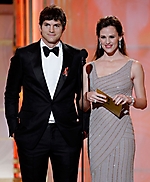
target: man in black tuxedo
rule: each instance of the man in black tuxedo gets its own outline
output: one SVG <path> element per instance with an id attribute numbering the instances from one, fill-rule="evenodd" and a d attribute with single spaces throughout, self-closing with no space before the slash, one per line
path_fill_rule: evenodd
<path id="1" fill-rule="evenodd" d="M 77 182 L 78 164 L 82 142 L 82 124 L 80 115 L 78 111 L 78 102 L 80 98 L 81 87 L 82 59 L 81 50 L 72 47 L 63 43 L 60 39 L 65 29 L 66 23 L 66 16 L 62 9 L 54 5 L 42 9 L 39 19 L 39 26 L 41 34 L 41 39 L 37 42 L 31 44 L 25 47 L 19 48 L 16 51 L 14 56 L 12 57 L 7 79 L 5 95 L 5 112 L 9 129 L 9 135 L 15 138 L 18 149 L 21 173 L 23 182 L 45 182 L 47 171 L 49 158 L 50 158 L 52 166 L 54 182 Z M 18 111 L 19 105 L 19 95 L 22 89 L 23 95 L 23 99 L 20 111 Z"/>

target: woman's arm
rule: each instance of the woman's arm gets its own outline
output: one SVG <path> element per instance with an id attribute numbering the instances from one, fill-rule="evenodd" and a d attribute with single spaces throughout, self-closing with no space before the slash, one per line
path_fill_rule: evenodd
<path id="1" fill-rule="evenodd" d="M 89 75 L 91 72 L 93 67 L 92 66 L 90 63 L 87 63 L 83 68 L 83 93 L 82 91 L 80 102 L 79 101 L 80 107 L 81 109 L 86 112 L 86 111 L 90 109 L 92 102 L 98 102 L 102 103 L 107 101 L 106 96 L 102 94 L 100 94 L 95 91 L 90 91 L 90 80 Z"/>
<path id="2" fill-rule="evenodd" d="M 145 109 L 147 107 L 147 103 L 145 87 L 144 82 L 144 71 L 142 66 L 138 61 L 134 61 L 132 65 L 131 72 L 131 78 L 133 82 L 134 86 L 134 88 L 135 98 L 131 97 L 133 96 L 128 96 L 121 94 L 116 95 L 113 99 L 117 105 L 120 104 L 125 104 L 125 103 L 129 104 L 129 105 L 139 109 Z"/>
<path id="3" fill-rule="evenodd" d="M 133 63 L 131 72 L 131 76 L 133 80 L 134 86 L 134 90 L 136 98 L 134 98 L 135 101 L 133 105 L 135 108 L 144 109 L 147 107 L 147 101 L 145 87 L 144 81 L 145 77 L 144 79 L 145 74 L 144 76 L 144 71 L 142 65 L 141 66 L 140 62 L 136 61 L 134 62 Z"/>
<path id="4" fill-rule="evenodd" d="M 80 99 L 79 104 L 81 109 L 86 112 L 86 111 L 90 109 L 90 102 L 91 101 L 87 100 L 87 93 L 89 90 L 89 76 L 86 71 L 86 69 L 89 64 L 88 63 L 84 65 L 83 70 L 83 88 Z"/>

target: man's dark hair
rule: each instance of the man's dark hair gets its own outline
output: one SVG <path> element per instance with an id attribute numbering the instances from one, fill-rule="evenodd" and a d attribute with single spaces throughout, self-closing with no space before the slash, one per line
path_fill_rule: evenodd
<path id="1" fill-rule="evenodd" d="M 39 25 L 42 26 L 43 22 L 46 20 L 53 20 L 58 21 L 58 19 L 61 23 L 64 31 L 66 24 L 66 16 L 63 10 L 59 7 L 55 5 L 50 5 L 52 6 L 48 6 L 43 9 L 40 14 L 39 21 Z"/>

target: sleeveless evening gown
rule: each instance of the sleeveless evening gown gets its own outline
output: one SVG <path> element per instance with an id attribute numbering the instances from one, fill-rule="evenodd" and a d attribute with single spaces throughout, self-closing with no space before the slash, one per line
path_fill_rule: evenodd
<path id="1" fill-rule="evenodd" d="M 120 119 L 103 107 L 92 109 L 90 118 L 89 133 L 89 150 L 90 166 L 92 178 L 92 182 L 133 182 L 133 170 L 134 162 L 135 144 L 134 133 L 131 119 L 129 114 L 124 116 Z M 111 97 L 113 97 L 117 94 L 132 95 L 133 84 L 131 80 L 131 72 L 132 60 L 129 60 L 126 64 L 117 71 L 109 75 L 101 77 L 98 77 L 96 71 L 94 62 L 91 62 L 93 68 L 89 76 L 90 78 L 90 90 L 94 91 L 98 88 L 104 92 Z"/>

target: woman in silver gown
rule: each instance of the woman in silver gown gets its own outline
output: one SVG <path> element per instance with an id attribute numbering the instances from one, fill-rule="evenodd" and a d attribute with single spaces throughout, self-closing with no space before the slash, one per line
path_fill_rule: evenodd
<path id="1" fill-rule="evenodd" d="M 91 109 L 89 129 L 89 154 L 92 182 L 133 182 L 133 172 L 135 148 L 135 143 L 134 132 L 130 115 L 130 107 L 132 106 L 138 109 L 142 109 L 146 108 L 147 104 L 144 82 L 144 73 L 143 68 L 140 62 L 127 56 L 123 30 L 121 23 L 116 16 L 109 16 L 102 18 L 98 21 L 96 31 L 98 43 L 93 62 L 89 62 L 84 66 L 83 77 L 84 84 L 83 88 L 82 109 L 86 110 Z M 123 114 L 119 117 L 114 114 L 108 109 L 104 107 L 104 104 L 108 103 L 108 98 L 105 94 L 112 98 L 113 102 L 117 106 L 121 105 L 127 108 Z M 96 90 L 99 89 L 106 94 L 98 93 Z M 135 94 L 132 94 L 133 90 Z"/>

